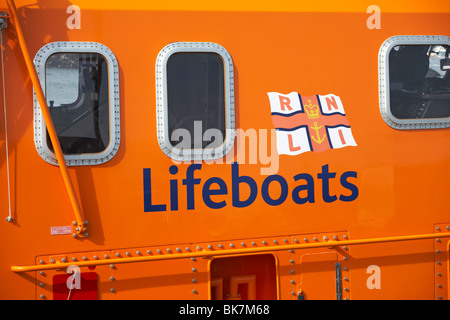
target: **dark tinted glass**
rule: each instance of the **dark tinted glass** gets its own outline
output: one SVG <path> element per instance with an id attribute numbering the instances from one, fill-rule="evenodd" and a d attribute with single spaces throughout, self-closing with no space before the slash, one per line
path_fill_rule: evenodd
<path id="1" fill-rule="evenodd" d="M 450 46 L 438 45 L 407 45 L 403 46 L 397 46 L 392 49 L 389 54 L 390 104 L 392 114 L 399 119 L 442 118 L 450 117 L 450 62 L 449 58 L 450 50 Z"/>
<path id="2" fill-rule="evenodd" d="M 46 98 L 63 153 L 69 155 L 103 152 L 107 148 L 110 139 L 109 122 L 108 68 L 106 60 L 101 55 L 94 53 L 58 53 L 53 55 L 46 61 Z M 52 152 L 53 147 L 47 133 L 47 144 Z"/>
<path id="3" fill-rule="evenodd" d="M 191 148 L 201 146 L 204 148 L 209 145 L 212 141 L 203 141 L 202 137 L 205 131 L 209 129 L 218 129 L 222 134 L 223 139 L 225 139 L 226 119 L 225 109 L 224 66 L 222 58 L 218 55 L 214 53 L 204 53 L 200 52 L 184 53 L 171 54 L 167 64 L 168 115 L 169 137 L 172 145 L 177 145 L 180 141 L 176 140 L 172 140 L 172 133 L 177 129 L 185 129 L 189 131 L 191 138 Z M 194 130 L 194 123 L 198 126 L 201 124 L 201 129 Z M 201 132 L 201 136 L 198 134 L 194 136 L 194 132 Z M 214 141 L 216 145 L 220 145 L 223 141 L 217 144 L 217 141 Z"/>

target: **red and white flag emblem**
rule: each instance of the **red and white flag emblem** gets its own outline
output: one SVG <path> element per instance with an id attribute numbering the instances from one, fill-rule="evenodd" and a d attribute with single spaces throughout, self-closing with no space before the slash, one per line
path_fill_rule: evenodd
<path id="1" fill-rule="evenodd" d="M 326 95 L 302 96 L 296 92 L 292 92 L 288 94 L 283 94 L 275 92 L 268 92 L 270 102 L 272 119 L 277 135 L 277 149 L 279 154 L 296 155 L 309 151 L 322 152 L 330 149 L 334 149 L 357 145 L 353 137 L 349 122 L 346 117 L 345 111 L 341 100 L 338 96 L 331 94 Z"/>

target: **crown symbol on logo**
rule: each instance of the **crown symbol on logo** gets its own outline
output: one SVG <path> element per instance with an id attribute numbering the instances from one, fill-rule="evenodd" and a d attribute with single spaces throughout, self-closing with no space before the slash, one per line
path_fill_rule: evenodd
<path id="1" fill-rule="evenodd" d="M 305 105 L 305 110 L 308 118 L 311 119 L 315 119 L 319 118 L 319 107 L 316 105 L 312 105 L 311 100 L 308 100 L 309 104 L 307 105 Z"/>

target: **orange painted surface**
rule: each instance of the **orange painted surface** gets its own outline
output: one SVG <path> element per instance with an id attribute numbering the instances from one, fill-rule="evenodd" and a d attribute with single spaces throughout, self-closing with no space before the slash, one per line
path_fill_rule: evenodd
<path id="1" fill-rule="evenodd" d="M 56 41 L 97 41 L 112 50 L 119 64 L 121 119 L 121 145 L 115 157 L 102 165 L 68 167 L 87 222 L 89 237 L 76 239 L 70 235 L 51 235 L 51 227 L 70 226 L 75 219 L 59 168 L 44 161 L 35 150 L 33 125 L 33 90 L 13 25 L 9 19 L 3 39 L 12 211 L 13 222 L 8 223 L 8 195 L 3 106 L 0 115 L 0 226 L 2 256 L 0 267 L 0 299 L 52 299 L 52 278 L 66 270 L 15 273 L 10 267 L 52 263 L 50 259 L 72 261 L 122 257 L 152 255 L 200 252 L 210 245 L 217 251 L 219 243 L 228 249 L 231 242 L 238 251 L 243 241 L 246 247 L 282 244 L 307 243 L 346 236 L 350 240 L 445 232 L 446 224 L 450 226 L 450 205 L 448 201 L 450 170 L 450 129 L 400 131 L 390 128 L 381 117 L 378 94 L 378 52 L 385 40 L 396 35 L 449 35 L 449 3 L 442 1 L 442 10 L 427 2 L 400 4 L 380 0 L 381 30 L 369 30 L 366 25 L 368 3 L 349 4 L 342 10 L 335 4 L 321 11 L 310 3 L 303 13 L 297 4 L 282 4 L 278 11 L 273 4 L 262 4 L 260 11 L 250 4 L 231 3 L 219 8 L 213 5 L 200 8 L 205 2 L 198 2 L 190 8 L 154 7 L 148 2 L 126 6 L 123 1 L 78 1 L 81 11 L 81 29 L 68 30 L 67 25 L 69 1 L 19 1 L 15 2 L 31 57 L 45 44 Z M 155 72 L 156 57 L 163 47 L 175 41 L 215 42 L 227 49 L 234 63 L 236 129 L 274 129 L 267 92 L 298 92 L 304 96 L 335 94 L 342 100 L 357 146 L 302 154 L 295 156 L 280 155 L 276 174 L 288 181 L 287 199 L 279 206 L 271 206 L 262 198 L 261 189 L 266 177 L 260 170 L 270 166 L 259 157 L 254 165 L 249 163 L 249 151 L 259 145 L 247 145 L 235 152 L 233 161 L 239 160 L 239 176 L 250 176 L 256 182 L 258 193 L 253 203 L 243 208 L 233 206 L 232 164 L 203 164 L 194 174 L 201 184 L 193 186 L 195 210 L 187 210 L 187 193 L 182 181 L 190 164 L 179 164 L 175 176 L 168 172 L 173 163 L 160 149 L 157 138 Z M 449 237 L 441 237 L 439 245 L 441 259 L 436 252 L 437 239 L 430 239 L 340 247 L 274 251 L 275 269 L 268 295 L 280 299 L 297 299 L 297 291 L 304 290 L 305 298 L 326 299 L 335 297 L 334 261 L 342 262 L 344 299 L 448 299 Z M 227 258 L 198 258 L 98 266 L 98 299 L 211 299 L 211 263 Z M 293 177 L 304 172 L 314 178 L 314 203 L 296 204 L 291 195 L 298 183 Z M 226 201 L 224 208 L 212 209 L 205 204 L 202 194 L 203 185 L 210 177 L 219 177 L 227 185 L 227 193 L 210 196 L 214 202 Z M 143 171 L 151 168 L 152 204 L 166 204 L 166 211 L 144 212 Z M 337 176 L 329 181 L 330 196 L 337 195 L 338 201 L 324 202 L 322 181 L 318 176 L 326 165 Z M 339 200 L 339 196 L 349 196 L 351 192 L 340 183 L 340 176 L 349 171 L 357 173 L 357 177 L 347 178 L 359 191 L 357 198 L 348 202 Z M 367 267 L 378 265 L 381 271 L 381 288 L 369 288 Z M 178 211 L 170 211 L 170 179 L 178 180 Z M 269 193 L 274 200 L 280 196 L 280 184 L 270 183 Z M 250 192 L 243 183 L 240 187 L 240 200 L 249 198 Z M 8 11 L 5 1 L 0 1 L 0 11 Z M 436 266 L 442 269 L 442 282 L 435 272 Z M 83 265 L 80 272 L 93 272 Z"/>

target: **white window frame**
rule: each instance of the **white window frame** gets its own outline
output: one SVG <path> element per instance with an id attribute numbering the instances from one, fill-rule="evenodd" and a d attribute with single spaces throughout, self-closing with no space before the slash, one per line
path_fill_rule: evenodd
<path id="1" fill-rule="evenodd" d="M 175 42 L 164 47 L 160 52 L 156 61 L 156 85 L 157 107 L 157 135 L 159 144 L 162 151 L 172 159 L 180 161 L 203 160 L 211 160 L 218 159 L 226 155 L 230 151 L 233 146 L 235 137 L 235 118 L 234 95 L 234 79 L 233 64 L 231 56 L 226 49 L 218 44 L 209 42 Z M 170 143 L 168 125 L 168 106 L 167 83 L 167 63 L 171 55 L 182 52 L 193 52 L 216 53 L 222 58 L 224 66 L 225 104 L 226 128 L 225 140 L 222 145 L 212 149 L 194 149 L 184 150 L 177 148 Z"/>
<path id="2" fill-rule="evenodd" d="M 398 119 L 391 113 L 390 102 L 390 94 L 389 85 L 390 81 L 389 76 L 389 53 L 395 46 L 404 45 L 450 45 L 450 38 L 446 36 L 414 35 L 403 35 L 401 36 L 394 36 L 386 40 L 382 45 L 379 52 L 378 68 L 379 74 L 379 93 L 380 111 L 383 118 L 386 123 L 393 128 L 398 129 L 424 129 L 443 128 L 450 127 L 450 117 L 446 118 L 412 119 Z"/>
<path id="3" fill-rule="evenodd" d="M 119 77 L 118 62 L 115 56 L 111 50 L 102 44 L 93 42 L 52 42 L 42 47 L 37 53 L 34 60 L 35 67 L 40 80 L 43 91 L 46 92 L 46 63 L 48 58 L 55 53 L 96 53 L 102 55 L 107 62 L 108 67 L 109 115 L 109 122 L 110 140 L 108 146 L 103 152 L 97 153 L 87 153 L 75 155 L 65 155 L 66 165 L 71 166 L 98 165 L 106 162 L 113 158 L 119 149 L 120 141 L 120 109 L 119 86 Z M 35 91 L 33 90 L 35 146 L 39 154 L 44 160 L 53 165 L 58 165 L 55 154 L 49 148 L 47 144 L 46 127 Z"/>

